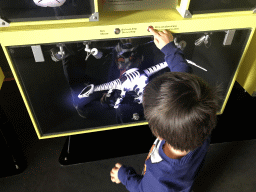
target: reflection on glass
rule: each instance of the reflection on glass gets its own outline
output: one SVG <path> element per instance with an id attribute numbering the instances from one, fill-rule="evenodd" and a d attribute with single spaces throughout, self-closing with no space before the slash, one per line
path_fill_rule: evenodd
<path id="1" fill-rule="evenodd" d="M 142 93 L 145 86 L 149 79 L 155 74 L 162 71 L 162 69 L 167 70 L 167 65 L 164 61 L 164 54 L 159 51 L 154 44 L 151 38 L 136 38 L 132 39 L 123 39 L 119 41 L 113 41 L 112 45 L 105 41 L 105 46 L 103 41 L 89 42 L 85 42 L 84 47 L 71 55 L 62 59 L 64 74 L 70 86 L 71 90 L 73 105 L 80 116 L 86 119 L 104 118 L 106 112 L 115 112 L 115 116 L 106 121 L 120 123 L 126 123 L 134 121 L 133 117 L 135 114 L 137 120 L 143 120 L 144 118 L 142 106 Z M 94 77 L 88 69 L 90 67 L 96 70 L 97 63 L 105 70 L 94 71 L 99 74 Z"/>

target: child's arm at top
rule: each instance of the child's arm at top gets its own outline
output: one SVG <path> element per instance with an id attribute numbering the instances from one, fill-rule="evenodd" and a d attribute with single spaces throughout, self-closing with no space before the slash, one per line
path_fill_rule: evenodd
<path id="1" fill-rule="evenodd" d="M 164 30 L 161 32 L 159 32 L 153 29 L 154 28 L 149 28 L 149 30 L 154 37 L 154 42 L 158 49 L 159 48 L 165 55 L 165 59 L 169 67 L 172 72 L 185 72 L 192 73 L 192 69 L 188 64 L 186 60 L 182 51 L 174 45 L 173 40 L 173 36 L 170 31 Z"/>
<path id="2" fill-rule="evenodd" d="M 173 42 L 173 35 L 171 34 L 172 33 L 166 30 L 163 30 L 163 32 L 159 32 L 153 29 L 154 28 L 149 28 L 149 30 L 154 37 L 154 42 L 158 49 L 159 47 L 160 51 L 164 46 L 171 42 Z"/>

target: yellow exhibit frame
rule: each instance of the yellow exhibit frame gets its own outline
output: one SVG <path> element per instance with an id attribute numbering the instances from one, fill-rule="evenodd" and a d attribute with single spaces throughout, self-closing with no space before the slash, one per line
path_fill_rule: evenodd
<path id="1" fill-rule="evenodd" d="M 255 94 L 256 92 L 256 50 L 256 34 L 253 35 L 255 36 L 253 36 L 249 47 L 244 59 L 243 64 L 242 64 L 237 78 L 237 82 L 251 95 Z"/>
<path id="2" fill-rule="evenodd" d="M 0 91 L 5 78 L 4 74 L 1 68 L 0 66 Z"/>
<path id="3" fill-rule="evenodd" d="M 64 23 L 51 25 L 19 26 L 0 28 L 0 42 L 17 84 L 39 139 L 44 139 L 100 131 L 143 125 L 147 124 L 147 122 L 143 122 L 135 124 L 129 124 L 99 128 L 92 130 L 86 130 L 74 132 L 69 132 L 52 135 L 42 135 L 38 128 L 22 88 L 21 82 L 17 75 L 12 63 L 12 60 L 7 50 L 7 46 L 17 46 L 41 44 L 65 42 L 79 42 L 87 40 L 104 39 L 113 39 L 129 37 L 150 36 L 150 34 L 147 30 L 148 26 L 152 26 L 159 30 L 169 29 L 173 33 L 184 33 L 237 29 L 251 29 L 252 31 L 247 43 L 243 54 L 223 105 L 220 114 L 222 114 L 234 84 L 238 75 L 239 69 L 247 66 L 244 65 L 254 65 L 249 68 L 255 69 L 256 63 L 255 56 L 250 58 L 249 57 L 245 58 L 249 46 L 255 47 L 256 43 L 255 39 L 256 15 L 254 14 L 238 14 L 226 16 L 221 16 L 197 18 L 191 18 L 187 19 L 182 17 L 177 10 L 169 9 L 161 9 L 163 10 L 134 11 L 122 12 L 102 13 L 99 22 Z M 114 32 L 116 28 L 120 29 L 120 34 L 115 34 Z M 253 45 L 249 45 L 252 39 L 254 38 Z"/>

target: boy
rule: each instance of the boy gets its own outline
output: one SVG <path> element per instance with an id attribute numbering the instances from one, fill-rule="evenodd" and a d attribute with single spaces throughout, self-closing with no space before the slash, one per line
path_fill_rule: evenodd
<path id="1" fill-rule="evenodd" d="M 134 169 L 117 163 L 110 173 L 112 182 L 124 184 L 129 191 L 150 192 L 180 191 L 185 192 L 191 191 L 193 183 L 202 165 L 210 143 L 210 135 L 212 130 L 216 124 L 216 115 L 219 101 L 218 90 L 212 89 L 200 78 L 187 72 L 191 72 L 180 50 L 177 49 L 172 42 L 173 38 L 169 31 L 158 32 L 152 29 L 150 30 L 154 37 L 154 41 L 156 45 L 161 51 L 165 53 L 165 58 L 171 70 L 172 67 L 177 69 L 159 76 L 152 80 L 145 88 L 143 95 L 143 104 L 145 117 L 153 134 L 157 138 L 147 157 L 142 175 L 137 174 Z"/>

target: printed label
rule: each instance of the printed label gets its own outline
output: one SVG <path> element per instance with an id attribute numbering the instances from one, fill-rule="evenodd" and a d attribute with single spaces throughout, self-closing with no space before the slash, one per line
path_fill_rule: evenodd
<path id="1" fill-rule="evenodd" d="M 108 33 L 104 30 L 100 30 L 100 35 L 108 35 L 110 33 Z"/>
<path id="2" fill-rule="evenodd" d="M 137 28 L 123 28 L 121 29 L 122 33 L 135 33 L 137 30 Z"/>
<path id="3" fill-rule="evenodd" d="M 154 29 L 161 30 L 166 30 L 164 29 L 169 30 L 179 30 L 179 27 L 176 25 L 164 25 L 162 26 L 154 26 L 153 25 Z"/>

